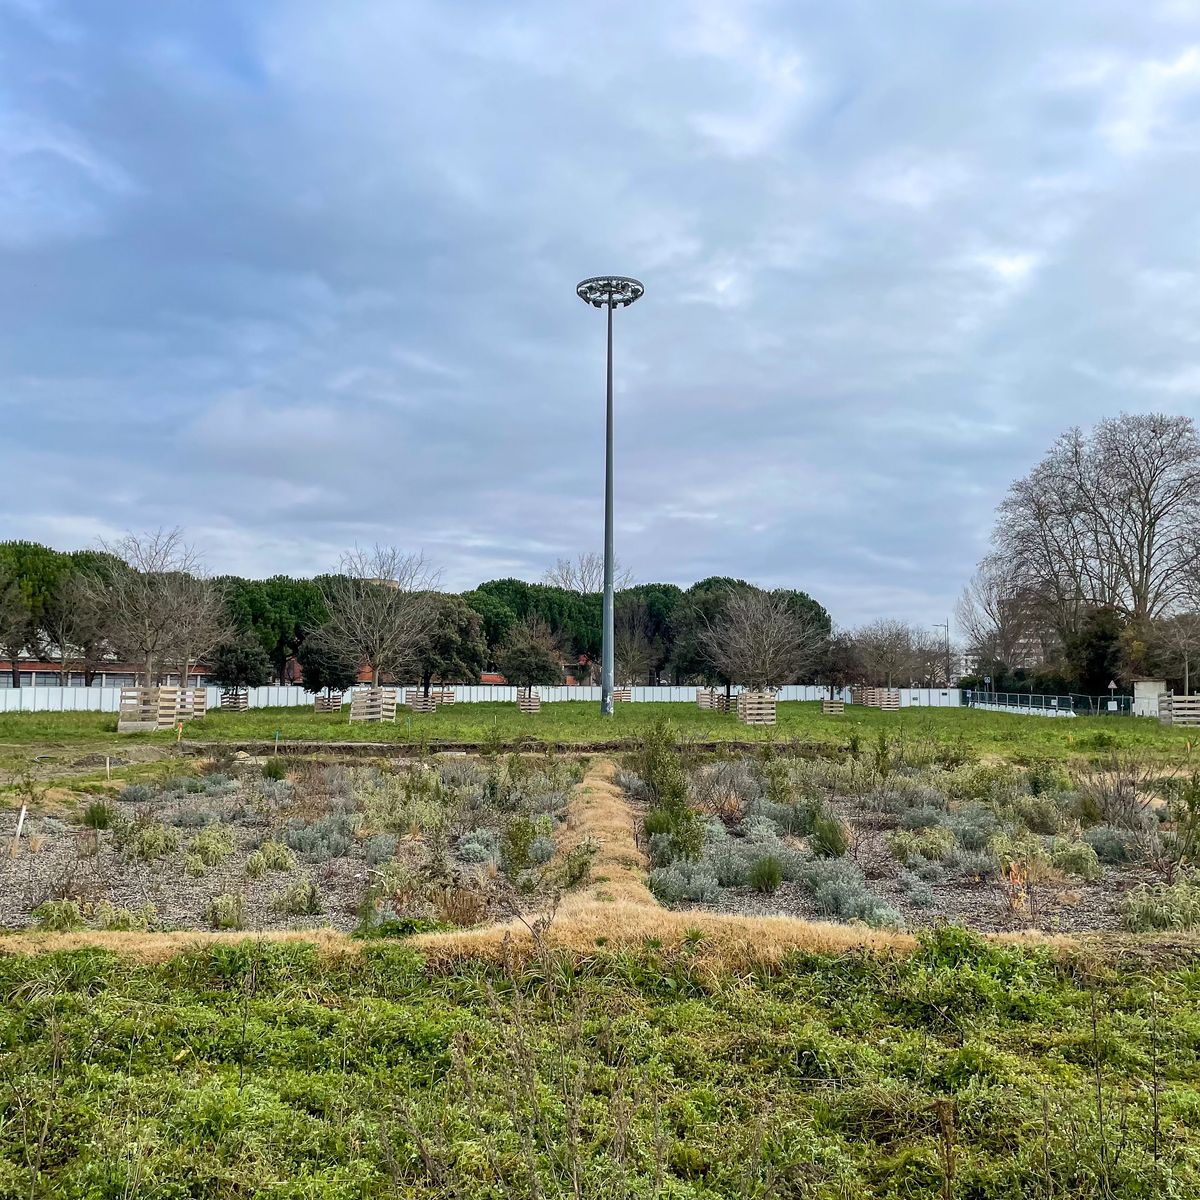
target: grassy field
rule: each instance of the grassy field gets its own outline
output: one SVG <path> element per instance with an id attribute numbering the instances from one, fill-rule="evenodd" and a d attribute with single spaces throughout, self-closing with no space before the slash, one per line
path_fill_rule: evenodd
<path id="1" fill-rule="evenodd" d="M 844 717 L 823 716 L 816 703 L 781 703 L 775 729 L 748 727 L 727 715 L 703 711 L 690 704 L 620 704 L 611 720 L 602 718 L 593 703 L 567 702 L 546 705 L 538 716 L 521 715 L 511 704 L 487 703 L 456 705 L 431 714 L 401 715 L 394 724 L 349 724 L 344 714 L 316 714 L 306 709 L 258 709 L 240 713 L 216 712 L 184 727 L 187 742 L 270 742 L 278 730 L 282 742 L 394 742 L 424 744 L 498 746 L 526 741 L 586 746 L 634 740 L 657 718 L 666 717 L 684 742 L 773 741 L 846 748 L 855 740 L 866 751 L 883 735 L 896 742 L 922 742 L 971 756 L 997 755 L 1017 760 L 1036 758 L 1060 759 L 1135 749 L 1178 761 L 1191 755 L 1197 732 L 1166 727 L 1153 720 L 1112 717 L 1053 719 L 960 709 L 907 709 L 895 714 L 849 706 Z M 175 733 L 116 736 L 116 715 L 93 713 L 0 715 L 0 758 L 10 764 L 24 757 L 24 750 L 101 750 L 114 746 L 136 751 L 138 745 L 167 747 L 175 740 Z"/>
<path id="2" fill-rule="evenodd" d="M 1002 947 L 947 929 L 929 936 L 913 954 L 794 955 L 771 972 L 715 977 L 681 948 L 567 958 L 544 954 L 518 968 L 469 964 L 434 973 L 403 943 L 367 943 L 361 953 L 323 955 L 305 943 L 246 942 L 195 948 L 160 963 L 140 963 L 97 950 L 0 959 L 0 1197 L 424 1197 L 714 1200 L 718 1197 L 899 1198 L 1116 1198 L 1190 1196 L 1200 1193 L 1200 971 L 1171 967 L 1137 970 L 1063 964 L 1045 950 Z"/>

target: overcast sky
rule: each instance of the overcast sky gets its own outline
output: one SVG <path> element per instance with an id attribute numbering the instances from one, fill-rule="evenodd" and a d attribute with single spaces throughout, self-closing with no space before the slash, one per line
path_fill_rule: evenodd
<path id="1" fill-rule="evenodd" d="M 986 544 L 995 504 L 1064 428 L 1128 410 L 1196 413 L 1200 376 L 1200 7 L 1193 3 L 1067 2 L 492 3 L 343 0 L 0 0 L 0 385 L 4 454 L 0 533 L 73 548 L 130 530 L 182 525 L 215 570 L 256 576 L 329 570 L 345 546 L 382 541 L 425 551 L 455 590 L 504 574 L 536 579 L 556 557 L 602 544 L 604 317 L 573 294 L 582 276 L 619 271 L 643 279 L 646 297 L 616 317 L 618 554 L 638 579 L 689 582 L 714 572 L 809 590 L 843 625 L 886 614 L 930 623 L 945 616 Z"/>

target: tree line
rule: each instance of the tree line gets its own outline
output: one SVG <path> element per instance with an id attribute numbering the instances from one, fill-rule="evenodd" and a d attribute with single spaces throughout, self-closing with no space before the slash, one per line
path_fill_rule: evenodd
<path id="1" fill-rule="evenodd" d="M 601 650 L 601 599 L 595 555 L 583 555 L 573 564 L 560 561 L 539 584 L 516 579 L 490 580 L 460 595 L 440 590 L 437 573 L 422 557 L 380 546 L 345 553 L 336 572 L 304 580 L 280 575 L 261 580 L 209 575 L 179 529 L 126 537 L 88 551 L 60 552 L 33 542 L 0 543 L 0 653 L 12 663 L 12 686 L 20 686 L 20 660 L 32 658 L 57 664 L 61 682 L 80 672 L 88 684 L 112 662 L 128 663 L 147 684 L 174 673 L 184 679 L 199 662 L 223 686 L 247 686 L 288 681 L 297 662 L 309 687 L 347 688 L 364 669 L 375 681 L 474 682 L 489 668 L 522 686 L 563 682 L 564 671 L 584 680 L 592 675 Z M 743 580 L 714 576 L 684 588 L 668 583 L 626 584 L 616 593 L 614 650 L 618 683 L 694 682 L 767 686 L 815 679 L 827 669 L 835 641 L 828 612 L 803 590 L 759 588 Z"/>
<path id="2" fill-rule="evenodd" d="M 1073 691 L 1102 694 L 1110 682 L 1122 684 L 1138 677 L 1162 678 L 1190 692 L 1200 656 L 1200 437 L 1192 417 L 1162 414 L 1123 414 L 1086 431 L 1075 427 L 1062 434 L 1032 471 L 1012 484 L 997 513 L 991 548 L 958 603 L 958 621 L 979 677 L 990 676 L 996 690 Z"/>

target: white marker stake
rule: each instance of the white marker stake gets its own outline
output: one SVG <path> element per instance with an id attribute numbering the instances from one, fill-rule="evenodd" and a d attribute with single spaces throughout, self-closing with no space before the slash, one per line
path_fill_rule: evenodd
<path id="1" fill-rule="evenodd" d="M 27 813 L 27 805 L 23 805 L 20 812 L 16 831 L 10 852 L 10 857 L 15 858 L 17 855 L 19 843 Z"/>

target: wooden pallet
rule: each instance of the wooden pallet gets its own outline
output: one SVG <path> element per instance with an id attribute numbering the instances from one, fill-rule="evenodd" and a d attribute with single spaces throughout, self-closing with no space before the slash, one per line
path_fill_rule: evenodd
<path id="1" fill-rule="evenodd" d="M 729 712 L 729 701 L 724 692 L 714 689 L 697 689 L 696 697 L 698 707 L 703 710 L 717 711 L 725 713 Z"/>
<path id="2" fill-rule="evenodd" d="M 523 691 L 518 691 L 516 703 L 520 712 L 532 714 L 540 712 L 541 702 L 540 694 L 534 692 L 527 693 Z"/>
<path id="3" fill-rule="evenodd" d="M 613 690 L 613 699 L 614 703 L 628 703 L 632 702 L 632 688 L 618 688 Z"/>
<path id="4" fill-rule="evenodd" d="M 1200 695 L 1178 696 L 1162 693 L 1159 697 L 1159 719 L 1164 724 L 1184 726 L 1200 726 Z"/>
<path id="5" fill-rule="evenodd" d="M 232 711 L 246 711 L 248 707 L 248 692 L 241 689 L 228 689 L 221 692 L 220 705 L 221 709 Z"/>
<path id="6" fill-rule="evenodd" d="M 874 707 L 886 711 L 898 711 L 900 707 L 900 695 L 898 690 L 878 687 L 860 687 L 852 689 L 851 695 L 852 703 L 870 707 Z"/>
<path id="7" fill-rule="evenodd" d="M 822 714 L 831 715 L 844 715 L 845 703 L 841 700 L 824 698 L 821 702 L 821 710 Z"/>
<path id="8" fill-rule="evenodd" d="M 139 687 L 128 687 L 121 690 L 117 732 L 122 733 L 150 732 L 174 727 L 178 717 L 180 687 L 143 688 Z"/>
<path id="9" fill-rule="evenodd" d="M 316 695 L 314 702 L 314 713 L 329 713 L 340 712 L 342 705 L 342 696 L 340 692 L 336 692 L 326 695 Z"/>
<path id="10" fill-rule="evenodd" d="M 775 695 L 769 692 L 740 692 L 737 697 L 736 709 L 738 719 L 747 725 L 775 726 L 777 717 L 777 703 Z"/>
<path id="11" fill-rule="evenodd" d="M 395 722 L 398 694 L 396 688 L 369 687 L 355 690 L 352 694 L 351 706 L 349 722 Z"/>
<path id="12" fill-rule="evenodd" d="M 206 715 L 207 709 L 207 688 L 180 688 L 178 719 L 183 720 L 203 719 Z"/>

